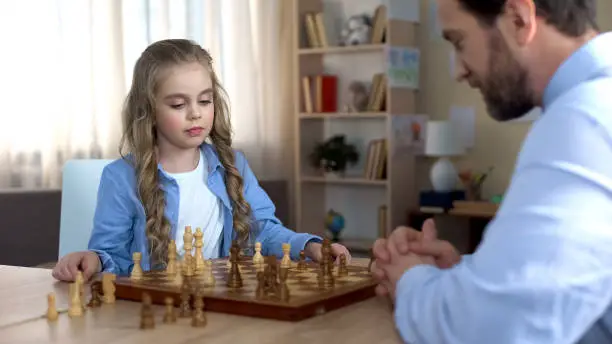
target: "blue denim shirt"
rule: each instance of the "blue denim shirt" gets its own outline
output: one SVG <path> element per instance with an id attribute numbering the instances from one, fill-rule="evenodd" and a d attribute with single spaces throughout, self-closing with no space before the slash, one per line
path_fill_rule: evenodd
<path id="1" fill-rule="evenodd" d="M 146 218 L 144 208 L 138 196 L 135 170 L 129 162 L 123 159 L 118 159 L 105 167 L 102 173 L 99 188 L 92 232 L 89 244 L 89 249 L 98 253 L 102 266 L 102 271 L 115 273 L 119 275 L 129 274 L 133 265 L 132 258 L 133 252 L 142 252 L 142 270 L 151 270 L 148 243 L 145 232 Z M 282 256 L 282 243 L 289 243 L 291 247 L 290 255 L 292 259 L 297 259 L 307 243 L 312 240 L 320 242 L 320 237 L 304 233 L 298 233 L 286 228 L 275 216 L 275 206 L 259 184 L 246 159 L 242 153 L 236 152 L 235 166 L 244 178 L 244 195 L 252 210 L 252 229 L 251 236 L 262 245 L 262 255 Z M 209 188 L 221 201 L 223 205 L 224 228 L 220 256 L 228 256 L 232 240 L 235 236 L 232 219 L 232 205 L 224 183 L 224 168 L 219 159 L 214 148 L 207 143 L 201 146 L 208 163 L 208 177 L 206 181 Z M 166 198 L 165 214 L 171 225 L 171 238 L 175 238 L 179 211 L 179 190 L 177 182 L 159 166 L 160 182 Z"/>

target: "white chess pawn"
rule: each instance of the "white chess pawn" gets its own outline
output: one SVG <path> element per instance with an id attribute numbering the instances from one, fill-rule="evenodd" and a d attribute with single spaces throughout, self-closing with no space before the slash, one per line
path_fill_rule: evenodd
<path id="1" fill-rule="evenodd" d="M 70 306 L 68 310 L 68 315 L 71 317 L 79 317 L 83 315 L 83 310 L 79 287 L 78 283 L 70 283 L 70 302 L 69 300 Z"/>
<path id="2" fill-rule="evenodd" d="M 253 256 L 253 261 L 254 265 L 264 264 L 264 259 L 261 253 L 261 249 L 262 249 L 260 241 L 255 244 L 255 253 Z"/>
<path id="3" fill-rule="evenodd" d="M 281 262 L 281 268 L 289 268 L 291 267 L 290 250 L 290 244 L 286 243 L 285 242 L 282 246 L 283 256 Z"/>

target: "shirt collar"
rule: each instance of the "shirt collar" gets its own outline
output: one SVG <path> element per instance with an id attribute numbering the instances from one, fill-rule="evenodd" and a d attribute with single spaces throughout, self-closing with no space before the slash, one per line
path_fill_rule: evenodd
<path id="1" fill-rule="evenodd" d="M 612 33 L 604 33 L 597 36 L 585 44 L 564 61 L 555 73 L 544 92 L 543 101 L 543 109 L 551 104 L 566 91 L 576 85 L 594 77 L 594 75 L 604 69 L 612 67 L 612 62 L 609 60 L 612 55 Z"/>
<path id="2" fill-rule="evenodd" d="M 220 169 L 224 168 L 218 157 L 216 150 L 211 144 L 205 142 L 200 146 L 200 150 L 204 153 L 204 156 L 207 162 L 208 174 L 210 175 L 219 168 Z M 168 179 L 172 179 L 163 169 L 161 164 L 158 162 L 158 170 L 162 176 Z"/>

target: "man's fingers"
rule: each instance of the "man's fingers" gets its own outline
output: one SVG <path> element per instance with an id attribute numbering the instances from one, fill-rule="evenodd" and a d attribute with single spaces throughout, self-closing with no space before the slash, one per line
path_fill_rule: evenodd
<path id="1" fill-rule="evenodd" d="M 455 264 L 460 259 L 459 255 L 455 249 L 451 244 L 446 241 L 435 240 L 430 242 L 411 243 L 410 247 L 411 251 L 417 254 L 422 255 L 430 256 L 436 259 L 436 261 L 442 261 L 446 265 L 450 264 L 451 266 Z"/>
<path id="2" fill-rule="evenodd" d="M 397 251 L 401 254 L 407 254 L 409 251 L 409 243 L 413 241 L 420 241 L 422 238 L 422 233 L 411 228 L 402 226 L 397 228 L 391 233 L 389 237 L 389 241 L 393 242 L 395 246 Z"/>
<path id="3" fill-rule="evenodd" d="M 374 268 L 372 272 L 373 275 L 376 280 L 381 281 L 385 280 L 386 276 L 384 271 L 382 269 L 378 268 Z"/>
<path id="4" fill-rule="evenodd" d="M 85 281 L 89 280 L 91 276 L 96 272 L 97 266 L 94 265 L 96 264 L 91 264 L 91 262 L 85 259 L 84 259 L 81 265 L 83 272 L 83 277 Z"/>
<path id="5" fill-rule="evenodd" d="M 437 231 L 434 220 L 431 218 L 425 221 L 422 228 L 423 237 L 423 241 L 432 241 L 436 239 L 437 239 Z"/>
<path id="6" fill-rule="evenodd" d="M 383 263 L 388 263 L 390 259 L 389 253 L 388 253 L 386 245 L 386 239 L 377 239 L 374 244 L 373 247 L 373 253 L 377 260 Z"/>
<path id="7" fill-rule="evenodd" d="M 375 289 L 376 294 L 379 296 L 387 296 L 389 293 L 386 287 L 382 284 L 378 284 Z"/>

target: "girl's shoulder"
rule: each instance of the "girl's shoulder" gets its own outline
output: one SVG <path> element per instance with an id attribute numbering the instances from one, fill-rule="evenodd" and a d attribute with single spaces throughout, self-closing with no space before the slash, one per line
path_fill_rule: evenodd
<path id="1" fill-rule="evenodd" d="M 136 181 L 135 169 L 132 163 L 131 156 L 127 156 L 119 158 L 109 163 L 104 169 L 102 173 L 102 179 L 113 179 L 114 182 L 118 184 L 129 185 L 134 185 Z"/>

